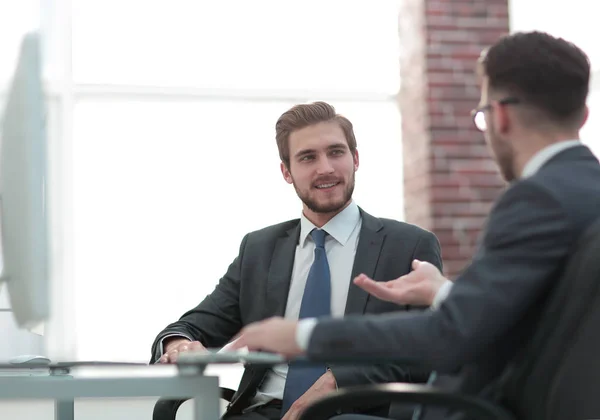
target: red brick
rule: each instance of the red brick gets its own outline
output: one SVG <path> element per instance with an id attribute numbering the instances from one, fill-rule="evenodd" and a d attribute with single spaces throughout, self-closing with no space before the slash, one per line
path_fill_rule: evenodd
<path id="1" fill-rule="evenodd" d="M 465 217 L 440 217 L 435 219 L 433 228 L 437 232 L 441 233 L 445 232 L 449 230 L 459 229 L 463 229 L 479 231 L 484 225 L 486 220 L 486 216 L 476 216 L 472 215 Z"/>
<path id="2" fill-rule="evenodd" d="M 432 132 L 430 134 L 431 142 L 437 146 L 444 144 L 468 144 L 479 143 L 483 141 L 481 133 L 475 130 L 472 121 L 468 127 L 458 127 L 458 126 L 446 128 L 437 128 Z"/>
<path id="3" fill-rule="evenodd" d="M 492 204 L 491 202 L 470 202 L 462 201 L 464 202 L 438 204 L 431 206 L 431 209 L 433 217 L 454 217 L 477 216 L 486 216 L 490 211 Z"/>
<path id="4" fill-rule="evenodd" d="M 506 19 L 493 17 L 480 18 L 476 17 L 463 17 L 449 16 L 429 15 L 427 18 L 427 22 L 426 26 L 427 30 L 434 30 L 438 29 L 445 30 L 476 30 L 480 29 L 487 30 L 494 30 L 500 32 L 506 32 Z"/>
<path id="5" fill-rule="evenodd" d="M 402 86 L 400 102 L 403 119 L 403 132 L 405 167 L 406 216 L 408 221 L 424 223 L 437 234 L 441 242 L 446 274 L 453 276 L 459 273 L 470 261 L 487 215 L 497 196 L 505 186 L 490 157 L 482 134 L 475 130 L 470 113 L 479 103 L 479 94 L 475 72 L 475 63 L 481 51 L 508 30 L 508 8 L 506 0 L 491 0 L 484 2 L 464 0 L 404 0 L 400 32 L 402 39 L 415 42 L 402 57 Z M 425 38 L 421 40 L 401 34 L 424 31 Z"/>
<path id="6" fill-rule="evenodd" d="M 434 153 L 439 154 L 447 158 L 460 159 L 468 158 L 466 159 L 480 158 L 487 159 L 489 156 L 489 149 L 483 144 L 436 144 L 434 151 Z"/>
<path id="7" fill-rule="evenodd" d="M 471 256 L 475 250 L 475 248 L 471 246 L 472 247 L 458 246 L 449 246 L 444 249 L 445 254 L 445 258 L 456 261 L 461 261 L 459 260 L 465 261 L 465 265 Z"/>
<path id="8" fill-rule="evenodd" d="M 457 275 L 469 262 L 488 213 L 496 198 L 505 186 L 487 151 L 483 135 L 475 129 L 470 113 L 479 103 L 479 93 L 475 73 L 476 61 L 481 51 L 508 31 L 508 0 L 403 0 L 399 18 L 401 42 L 405 43 L 401 59 L 401 72 L 402 84 L 399 99 L 402 116 L 402 130 L 405 173 L 406 219 L 434 231 L 441 241 L 446 274 L 453 276 Z M 423 33 L 423 38 L 415 37 L 414 33 Z"/>

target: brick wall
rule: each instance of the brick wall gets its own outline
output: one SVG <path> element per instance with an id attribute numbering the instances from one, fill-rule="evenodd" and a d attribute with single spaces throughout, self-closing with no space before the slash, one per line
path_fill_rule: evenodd
<path id="1" fill-rule="evenodd" d="M 454 278 L 471 259 L 483 224 L 493 202 L 504 186 L 485 145 L 483 135 L 474 128 L 469 112 L 479 102 L 479 92 L 474 71 L 477 58 L 482 50 L 508 31 L 508 0 L 403 0 L 399 18 L 400 37 L 402 46 L 401 65 L 401 88 L 399 100 L 402 117 L 406 214 L 406 220 L 432 230 L 441 242 L 446 274 Z"/>

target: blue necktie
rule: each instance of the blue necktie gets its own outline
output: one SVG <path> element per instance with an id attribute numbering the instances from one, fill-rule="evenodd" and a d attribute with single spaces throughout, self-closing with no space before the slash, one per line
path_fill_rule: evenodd
<path id="1" fill-rule="evenodd" d="M 327 316 L 331 316 L 331 288 L 330 271 L 324 246 L 326 231 L 313 229 L 311 236 L 315 244 L 314 260 L 309 272 L 300 308 L 299 319 L 305 318 Z M 285 384 L 282 406 L 282 417 L 288 411 L 292 404 L 308 390 L 326 371 L 326 366 L 300 366 L 290 363 Z"/>

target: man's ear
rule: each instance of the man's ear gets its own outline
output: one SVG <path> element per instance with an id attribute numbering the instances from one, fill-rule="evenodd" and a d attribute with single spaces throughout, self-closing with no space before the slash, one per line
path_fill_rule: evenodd
<path id="1" fill-rule="evenodd" d="M 355 173 L 358 169 L 359 165 L 359 155 L 358 150 L 355 149 L 353 158 L 354 162 L 354 169 Z"/>
<path id="2" fill-rule="evenodd" d="M 510 126 L 510 117 L 508 107 L 505 106 L 496 102 L 493 105 L 492 110 L 494 121 L 494 125 L 499 133 L 505 134 L 509 130 Z"/>
<path id="3" fill-rule="evenodd" d="M 293 179 L 289 170 L 289 169 L 284 162 L 281 162 L 280 164 L 280 168 L 284 179 L 288 184 L 292 184 L 293 183 Z"/>
<path id="4" fill-rule="evenodd" d="M 589 107 L 586 105 L 584 109 L 583 117 L 581 122 L 580 127 L 581 128 L 584 126 L 588 119 L 589 115 Z"/>

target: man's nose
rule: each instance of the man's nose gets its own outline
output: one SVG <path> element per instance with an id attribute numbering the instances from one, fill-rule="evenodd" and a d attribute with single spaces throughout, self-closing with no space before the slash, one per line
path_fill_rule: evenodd
<path id="1" fill-rule="evenodd" d="M 328 157 L 324 157 L 321 159 L 319 159 L 319 162 L 317 170 L 319 174 L 329 174 L 334 172 L 334 169 Z"/>

